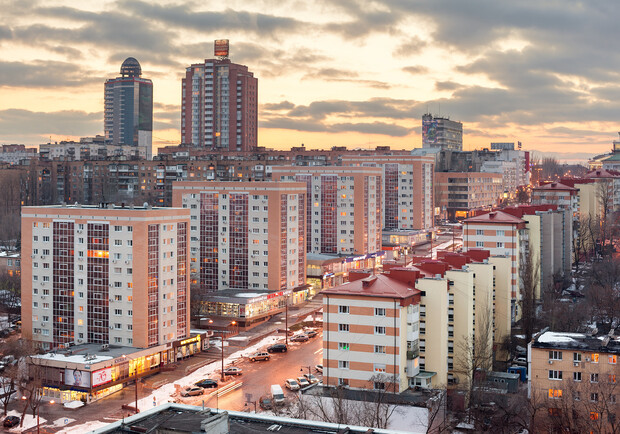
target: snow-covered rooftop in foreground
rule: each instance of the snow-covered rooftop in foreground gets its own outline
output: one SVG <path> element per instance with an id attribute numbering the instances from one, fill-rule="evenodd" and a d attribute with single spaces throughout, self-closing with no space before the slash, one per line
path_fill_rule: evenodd
<path id="1" fill-rule="evenodd" d="M 538 342 L 543 343 L 562 343 L 573 342 L 577 343 L 579 339 L 585 339 L 586 335 L 582 333 L 571 333 L 551 332 L 547 331 L 538 338 Z"/>
<path id="2" fill-rule="evenodd" d="M 612 334 L 603 334 L 594 336 L 584 333 L 557 332 L 547 331 L 538 336 L 531 345 L 536 348 L 556 348 L 577 349 L 593 351 L 605 353 L 620 353 L 620 338 Z"/>

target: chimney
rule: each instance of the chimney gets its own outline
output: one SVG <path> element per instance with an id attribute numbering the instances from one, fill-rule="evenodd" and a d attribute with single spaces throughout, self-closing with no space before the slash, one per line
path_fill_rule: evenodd
<path id="1" fill-rule="evenodd" d="M 368 288 L 374 284 L 377 279 L 377 277 L 376 275 L 372 275 L 363 279 L 362 280 L 362 287 L 364 288 Z"/>

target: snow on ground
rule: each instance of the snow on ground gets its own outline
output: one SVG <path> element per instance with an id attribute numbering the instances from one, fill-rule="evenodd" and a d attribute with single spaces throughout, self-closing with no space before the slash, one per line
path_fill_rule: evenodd
<path id="1" fill-rule="evenodd" d="M 142 411 L 151 408 L 155 405 L 160 405 L 174 400 L 176 391 L 175 384 L 181 388 L 191 385 L 204 378 L 208 377 L 220 368 L 221 363 L 211 363 L 198 369 L 192 373 L 172 383 L 166 384 L 155 390 L 149 395 L 143 398 L 138 401 L 138 408 Z M 225 366 L 240 358 L 249 356 L 264 347 L 275 343 L 284 339 L 284 337 L 268 336 L 260 341 L 256 344 L 236 352 L 232 354 L 225 359 Z M 92 421 L 85 424 L 70 427 L 60 432 L 64 433 L 85 433 L 101 427 L 109 422 Z"/>
<path id="2" fill-rule="evenodd" d="M 37 418 L 32 416 L 32 411 L 29 407 L 29 410 L 24 418 L 23 426 L 20 427 L 19 425 L 13 428 L 4 428 L 9 432 L 20 433 L 27 429 L 36 427 L 37 423 Z M 7 412 L 7 416 L 13 416 L 22 417 L 22 413 L 15 410 L 11 410 Z M 40 419 L 40 424 L 44 425 L 46 421 L 42 416 Z"/>

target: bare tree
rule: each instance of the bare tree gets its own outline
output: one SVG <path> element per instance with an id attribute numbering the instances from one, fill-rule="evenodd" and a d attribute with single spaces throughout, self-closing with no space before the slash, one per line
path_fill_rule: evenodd
<path id="1" fill-rule="evenodd" d="M 539 283 L 540 268 L 539 263 L 534 261 L 532 254 L 529 252 L 521 256 L 519 278 L 520 282 L 521 298 L 520 302 L 521 310 L 521 322 L 526 344 L 530 342 L 533 334 L 536 321 L 537 289 L 540 290 Z"/>

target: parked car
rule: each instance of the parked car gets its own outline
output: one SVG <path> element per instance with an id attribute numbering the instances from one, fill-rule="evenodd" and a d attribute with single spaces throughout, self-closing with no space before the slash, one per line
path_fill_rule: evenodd
<path id="1" fill-rule="evenodd" d="M 293 342 L 305 342 L 309 340 L 309 338 L 307 335 L 303 334 L 299 334 L 299 335 L 294 336 L 290 339 L 292 343 Z"/>
<path id="2" fill-rule="evenodd" d="M 257 352 L 249 357 L 250 361 L 254 362 L 255 361 L 260 360 L 267 361 L 271 358 L 270 357 L 269 353 L 265 352 Z"/>
<path id="3" fill-rule="evenodd" d="M 311 374 L 306 373 L 304 376 L 310 383 L 314 384 L 319 382 L 318 378 Z"/>
<path id="4" fill-rule="evenodd" d="M 195 383 L 196 386 L 203 388 L 217 388 L 218 384 L 216 380 L 210 379 L 203 379 Z"/>
<path id="5" fill-rule="evenodd" d="M 296 379 L 287 379 L 285 382 L 285 387 L 286 387 L 290 390 L 299 390 L 300 388 L 300 386 Z"/>
<path id="6" fill-rule="evenodd" d="M 315 366 L 315 370 L 320 373 L 322 374 L 323 372 L 323 365 L 321 364 L 319 364 Z"/>
<path id="7" fill-rule="evenodd" d="M 306 332 L 306 335 L 310 338 L 312 338 L 318 336 L 318 332 L 314 330 L 309 330 L 311 331 Z"/>
<path id="8" fill-rule="evenodd" d="M 310 385 L 309 381 L 304 377 L 302 376 L 303 377 L 298 377 L 297 380 L 299 384 L 300 388 L 302 388 L 306 387 Z"/>
<path id="9" fill-rule="evenodd" d="M 267 350 L 269 353 L 280 352 L 287 352 L 287 346 L 284 344 L 275 344 L 267 348 Z"/>
<path id="10" fill-rule="evenodd" d="M 273 402 L 271 398 L 267 396 L 262 396 L 259 400 L 259 404 L 261 408 L 266 410 L 274 408 L 273 407 Z"/>
<path id="11" fill-rule="evenodd" d="M 519 357 L 514 360 L 514 363 L 518 365 L 527 365 L 527 359 L 524 357 Z"/>
<path id="12" fill-rule="evenodd" d="M 229 367 L 224 369 L 224 374 L 227 375 L 242 375 L 242 369 L 237 367 Z"/>
<path id="13" fill-rule="evenodd" d="M 204 393 L 204 389 L 202 387 L 196 386 L 188 386 L 181 391 L 181 396 L 185 397 L 190 396 L 196 396 L 201 395 Z"/>
<path id="14" fill-rule="evenodd" d="M 284 393 L 280 385 L 278 384 L 273 384 L 275 385 L 271 385 L 271 397 L 276 405 L 282 404 L 285 402 L 285 398 Z"/>
<path id="15" fill-rule="evenodd" d="M 13 427 L 17 426 L 20 422 L 20 417 L 16 416 L 8 416 L 4 419 L 3 424 L 3 426 L 6 427 Z"/>

